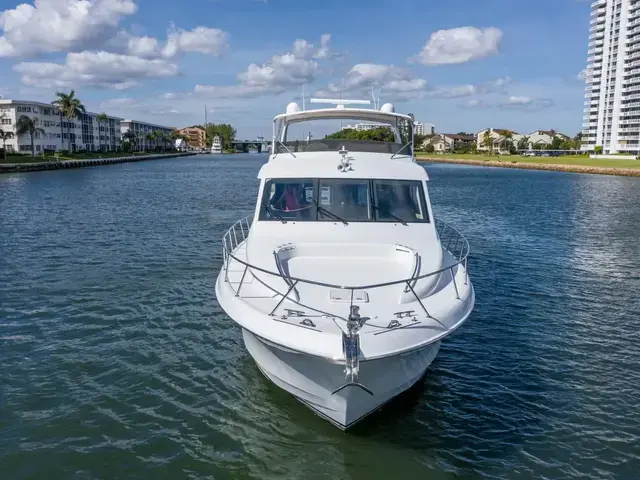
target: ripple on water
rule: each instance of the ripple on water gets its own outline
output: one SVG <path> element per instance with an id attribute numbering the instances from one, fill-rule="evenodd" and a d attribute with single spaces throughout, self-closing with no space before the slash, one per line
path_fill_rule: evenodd
<path id="1" fill-rule="evenodd" d="M 446 341 L 425 378 L 415 388 L 351 432 L 343 434 L 263 378 L 244 349 L 240 331 L 215 302 L 213 285 L 221 260 L 218 239 L 231 222 L 253 210 L 257 173 L 263 157 L 202 157 L 0 177 L 0 469 L 7 478 L 395 478 L 399 473 L 414 478 L 633 478 L 640 469 L 640 420 L 636 414 L 640 383 L 638 238 L 640 187 L 638 179 L 437 165 L 429 166 L 431 193 L 436 215 L 464 232 L 472 246 L 470 266 L 477 296 L 476 309 L 463 329 Z"/>

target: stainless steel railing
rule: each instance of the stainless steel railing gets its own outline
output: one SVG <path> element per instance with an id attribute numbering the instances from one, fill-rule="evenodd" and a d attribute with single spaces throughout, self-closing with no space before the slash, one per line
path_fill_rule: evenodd
<path id="1" fill-rule="evenodd" d="M 415 275 L 416 271 L 410 278 L 375 284 L 351 286 L 339 285 L 286 275 L 280 271 L 272 271 L 250 264 L 245 260 L 238 257 L 234 252 L 247 240 L 253 219 L 253 215 L 249 215 L 235 222 L 225 233 L 222 238 L 223 262 L 223 268 L 225 272 L 225 280 L 231 287 L 235 293 L 236 297 L 240 296 L 241 289 L 248 271 L 255 271 L 283 279 L 290 288 L 283 294 L 275 289 L 271 288 L 281 299 L 271 312 L 272 317 L 299 282 L 329 288 L 349 291 L 351 300 L 349 306 L 353 305 L 354 291 L 359 290 L 368 290 L 395 285 L 406 284 L 405 291 L 411 291 L 428 318 L 432 318 L 419 296 L 415 293 L 414 286 L 419 280 L 446 272 L 450 273 L 457 299 L 460 299 L 454 268 L 463 264 L 465 271 L 464 282 L 465 286 L 469 281 L 468 268 L 469 244 L 465 237 L 452 227 L 444 222 L 436 220 L 436 228 L 441 244 L 451 255 L 455 261 L 437 270 L 419 275 Z M 244 266 L 243 274 L 237 288 L 229 280 L 228 273 L 231 259 Z"/>

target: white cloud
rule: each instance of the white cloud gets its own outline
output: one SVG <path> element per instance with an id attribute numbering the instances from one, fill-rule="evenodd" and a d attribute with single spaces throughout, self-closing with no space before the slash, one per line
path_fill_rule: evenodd
<path id="1" fill-rule="evenodd" d="M 193 92 L 221 98 L 244 97 L 252 97 L 264 94 L 278 94 L 298 86 L 311 83 L 317 78 L 320 70 L 318 60 L 322 59 L 333 58 L 338 55 L 329 48 L 330 34 L 324 34 L 321 39 L 321 46 L 317 48 L 305 40 L 299 39 L 294 42 L 291 52 L 281 55 L 274 55 L 269 62 L 259 65 L 254 63 L 248 66 L 246 70 L 238 75 L 239 84 L 227 86 L 207 85 L 197 84 Z"/>
<path id="2" fill-rule="evenodd" d="M 504 108 L 517 109 L 531 111 L 536 111 L 547 108 L 552 107 L 554 104 L 553 100 L 546 98 L 533 98 L 529 96 L 509 96 L 506 101 L 498 104 L 499 107 Z"/>
<path id="3" fill-rule="evenodd" d="M 493 27 L 482 29 L 475 27 L 468 26 L 434 32 L 421 51 L 414 59 L 426 65 L 460 64 L 499 53 L 499 45 L 503 35 L 500 29 Z"/>
<path id="4" fill-rule="evenodd" d="M 392 65 L 361 63 L 353 66 L 339 83 L 331 83 L 324 89 L 315 93 L 319 96 L 330 96 L 340 93 L 367 94 L 372 86 L 378 88 L 380 95 L 401 100 L 418 97 L 424 94 L 428 87 L 427 80 L 420 78 L 416 78 L 409 70 Z"/>
<path id="5" fill-rule="evenodd" d="M 462 85 L 442 86 L 435 89 L 430 93 L 431 96 L 448 99 L 453 98 L 458 98 L 480 94 L 506 94 L 507 88 L 511 83 L 511 77 L 502 77 L 497 79 L 487 81 L 478 85 L 470 84 Z"/>
<path id="6" fill-rule="evenodd" d="M 103 101 L 100 105 L 100 110 L 106 110 L 127 118 L 136 115 L 158 116 L 175 115 L 182 113 L 173 106 L 159 103 L 142 102 L 129 97 L 118 97 Z"/>
<path id="7" fill-rule="evenodd" d="M 137 5 L 131 0 L 35 0 L 34 5 L 24 3 L 0 13 L 0 28 L 4 34 L 0 38 L 0 57 L 23 56 L 35 55 L 46 52 L 75 51 L 98 46 L 113 36 L 121 19 L 137 12 Z"/>
<path id="8" fill-rule="evenodd" d="M 510 96 L 507 100 L 506 104 L 513 105 L 530 105 L 533 101 L 534 100 L 529 97 L 525 96 Z"/>
<path id="9" fill-rule="evenodd" d="M 227 51 L 229 44 L 229 34 L 223 30 L 199 26 L 190 31 L 180 29 L 176 29 L 172 26 L 168 39 L 162 50 L 163 57 L 171 58 L 181 52 L 193 52 L 217 56 L 221 56 Z"/>
<path id="10" fill-rule="evenodd" d="M 76 88 L 80 86 L 87 86 L 101 88 L 111 88 L 122 90 L 138 85 L 141 80 L 146 78 L 175 76 L 179 73 L 176 65 L 163 59 L 148 59 L 127 55 L 115 54 L 103 51 L 95 52 L 86 51 L 79 53 L 68 53 L 64 64 L 48 62 L 23 62 L 14 66 L 14 70 L 21 74 L 21 80 L 23 84 L 35 87 L 46 88 Z"/>
<path id="11" fill-rule="evenodd" d="M 481 100 L 477 99 L 473 99 L 464 104 L 459 105 L 459 107 L 464 108 L 477 109 L 488 108 L 489 106 L 488 104 Z"/>

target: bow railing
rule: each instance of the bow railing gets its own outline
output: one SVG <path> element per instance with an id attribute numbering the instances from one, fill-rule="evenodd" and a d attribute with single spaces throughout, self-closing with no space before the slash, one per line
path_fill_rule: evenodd
<path id="1" fill-rule="evenodd" d="M 441 245 L 452 257 L 454 261 L 436 270 L 418 275 L 416 271 L 408 278 L 374 284 L 358 285 L 354 286 L 333 284 L 289 275 L 281 271 L 273 271 L 248 263 L 245 259 L 238 257 L 236 250 L 247 240 L 253 219 L 253 215 L 249 215 L 238 220 L 226 231 L 222 238 L 223 266 L 225 273 L 225 282 L 229 283 L 234 292 L 236 297 L 240 296 L 241 290 L 247 274 L 254 271 L 283 279 L 289 287 L 286 293 L 282 293 L 270 287 L 281 299 L 270 313 L 272 317 L 298 283 L 314 285 L 334 289 L 345 290 L 350 293 L 350 307 L 353 306 L 354 291 L 368 290 L 395 285 L 406 284 L 405 288 L 407 292 L 411 291 L 428 318 L 432 318 L 420 297 L 416 294 L 414 287 L 417 281 L 446 272 L 450 273 L 457 299 L 460 299 L 459 288 L 454 270 L 459 265 L 464 265 L 464 285 L 468 284 L 468 268 L 469 244 L 465 237 L 452 227 L 444 222 L 436 220 L 436 228 Z M 237 288 L 229 280 L 229 265 L 232 260 L 244 266 L 243 273 Z"/>

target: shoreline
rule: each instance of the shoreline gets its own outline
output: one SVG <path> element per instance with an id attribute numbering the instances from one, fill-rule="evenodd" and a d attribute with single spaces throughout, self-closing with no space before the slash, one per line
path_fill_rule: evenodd
<path id="1" fill-rule="evenodd" d="M 141 155 L 121 157 L 113 157 L 70 160 L 26 163 L 0 164 L 0 174 L 7 173 L 14 173 L 64 169 L 90 167 L 114 164 L 144 161 L 159 159 L 179 157 L 195 155 L 194 153 L 182 152 L 184 153 L 166 154 L 157 154 Z"/>
<path id="2" fill-rule="evenodd" d="M 420 156 L 415 156 L 417 162 L 432 163 L 442 163 L 459 164 L 503 168 L 511 168 L 531 170 L 538 170 L 555 171 L 575 173 L 611 175 L 618 176 L 640 177 L 640 161 L 638 162 L 639 168 L 600 167 L 581 165 L 557 164 L 552 164 L 521 162 L 514 163 L 507 161 L 484 160 L 457 158 Z"/>

